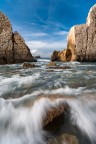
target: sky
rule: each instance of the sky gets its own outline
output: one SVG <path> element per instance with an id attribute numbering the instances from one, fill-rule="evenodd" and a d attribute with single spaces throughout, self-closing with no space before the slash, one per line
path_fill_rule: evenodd
<path id="1" fill-rule="evenodd" d="M 69 31 L 71 27 L 78 24 L 82 24 L 86 22 L 86 20 L 88 13 L 89 9 L 95 4 L 96 4 L 96 0 L 0 0 L 0 11 L 7 15 L 12 25 L 13 29 L 13 31 L 18 31 L 22 36 L 29 47 L 33 55 L 39 55 L 42 57 L 50 57 L 51 53 L 55 50 L 60 50 L 58 51 L 65 49 L 67 46 L 67 36 Z"/>

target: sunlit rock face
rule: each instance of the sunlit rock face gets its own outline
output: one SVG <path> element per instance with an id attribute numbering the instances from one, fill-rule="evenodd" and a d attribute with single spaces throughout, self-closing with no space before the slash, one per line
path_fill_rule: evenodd
<path id="1" fill-rule="evenodd" d="M 26 61 L 34 61 L 34 59 L 30 52 L 29 48 L 28 47 L 25 43 L 25 42 L 21 36 L 17 32 L 13 33 L 12 28 L 12 27 L 9 20 L 8 20 L 7 16 L 5 16 L 1 11 L 0 13 L 0 64 L 5 64 L 20 63 Z"/>
<path id="2" fill-rule="evenodd" d="M 52 56 L 57 58 L 55 60 L 62 61 L 62 62 L 75 61 L 85 62 L 89 61 L 87 62 L 92 62 L 96 61 L 96 3 L 90 10 L 88 14 L 87 20 L 86 24 L 76 25 L 71 28 L 68 35 L 68 40 L 67 49 L 64 50 L 58 53 L 58 56 L 53 52 Z M 54 61 L 54 59 L 53 60 L 51 56 L 51 60 Z"/>
<path id="3" fill-rule="evenodd" d="M 72 53 L 72 55 L 71 60 L 73 61 L 77 60 L 78 61 L 96 61 L 96 5 L 94 5 L 90 10 L 88 14 L 88 16 L 86 24 L 80 25 L 79 25 L 72 27 L 70 31 L 69 30 L 68 40 L 68 44 L 67 49 L 70 49 Z"/>
<path id="4" fill-rule="evenodd" d="M 86 57 L 87 43 L 87 29 L 86 25 L 82 24 L 84 25 L 79 25 L 72 27 L 69 33 L 68 38 L 68 49 L 72 50 L 71 51 L 71 56 L 70 60 L 73 61 L 77 61 L 75 60 L 80 61 L 86 61 Z"/>

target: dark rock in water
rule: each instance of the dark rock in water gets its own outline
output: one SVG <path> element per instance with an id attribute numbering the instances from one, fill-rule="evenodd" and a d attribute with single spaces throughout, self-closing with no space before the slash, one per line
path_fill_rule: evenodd
<path id="1" fill-rule="evenodd" d="M 56 66 L 56 63 L 54 62 L 49 62 L 51 63 L 47 64 L 48 67 L 55 66 Z"/>
<path id="2" fill-rule="evenodd" d="M 54 70 L 50 69 L 51 70 L 47 70 L 47 72 L 54 72 Z"/>
<path id="3" fill-rule="evenodd" d="M 34 64 L 32 64 L 25 62 L 23 65 L 24 70 L 25 69 L 30 68 L 34 68 L 39 67 Z"/>
<path id="4" fill-rule="evenodd" d="M 65 112 L 66 112 L 68 108 L 67 104 L 61 104 L 60 106 L 51 108 L 47 113 L 47 116 L 44 120 L 44 130 L 49 131 L 54 131 L 62 126 L 64 123 Z"/>
<path id="5" fill-rule="evenodd" d="M 54 51 L 51 57 L 51 60 L 54 61 L 54 60 L 59 61 L 57 60 L 65 62 L 72 61 L 89 62 L 93 62 L 95 61 L 96 63 L 96 3 L 90 10 L 88 14 L 88 16 L 86 24 L 77 25 L 72 27 L 69 32 L 68 36 L 68 40 L 67 49 L 55 54 L 55 53 Z"/>
<path id="6" fill-rule="evenodd" d="M 35 59 L 40 59 L 42 57 L 38 56 L 34 56 Z"/>
<path id="7" fill-rule="evenodd" d="M 78 140 L 76 136 L 65 133 L 55 138 L 51 138 L 48 143 L 49 144 L 79 144 Z"/>
<path id="8" fill-rule="evenodd" d="M 59 51 L 54 51 L 52 55 L 51 56 L 51 60 L 54 61 L 58 61 L 59 60 L 58 57 Z"/>
<path id="9" fill-rule="evenodd" d="M 71 69 L 71 67 L 67 66 L 57 66 L 59 65 L 53 67 L 49 67 L 46 69 Z"/>
<path id="10" fill-rule="evenodd" d="M 34 61 L 34 59 L 31 53 L 29 48 L 28 47 L 25 43 L 25 42 L 21 36 L 17 32 L 13 33 L 11 24 L 10 23 L 10 22 L 6 16 L 1 12 L 0 13 L 0 64 L 6 64 L 21 63 L 26 61 L 30 62 Z"/>

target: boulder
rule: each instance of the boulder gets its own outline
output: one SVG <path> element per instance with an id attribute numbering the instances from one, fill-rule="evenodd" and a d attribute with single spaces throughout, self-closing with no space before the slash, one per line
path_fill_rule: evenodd
<path id="1" fill-rule="evenodd" d="M 54 61 L 59 61 L 58 56 L 59 51 L 54 51 L 51 56 L 51 60 Z"/>
<path id="2" fill-rule="evenodd" d="M 0 13 L 0 64 L 6 64 L 21 63 L 26 61 L 30 62 L 34 61 L 34 59 L 31 53 L 29 48 L 28 47 L 25 43 L 25 42 L 21 36 L 20 36 L 18 32 L 13 33 L 11 24 L 7 17 L 8 16 L 5 16 L 1 11 Z"/>
<path id="3" fill-rule="evenodd" d="M 64 123 L 66 115 L 70 113 L 70 109 L 67 103 L 66 104 L 66 99 L 72 99 L 75 97 L 66 96 L 58 94 L 49 94 L 51 95 L 44 94 L 40 94 L 33 102 L 33 98 L 31 102 L 31 100 L 27 101 L 24 102 L 24 106 L 28 107 L 32 107 L 32 105 L 34 105 L 37 101 L 39 106 L 39 101 L 42 101 L 42 99 L 46 99 L 50 101 L 50 102 L 54 102 L 58 99 L 59 100 L 65 99 L 65 102 L 62 102 L 61 100 L 60 104 L 56 104 L 55 106 L 55 103 L 52 107 L 50 104 L 50 107 L 46 109 L 45 107 L 44 111 L 45 113 L 42 119 L 42 127 L 45 131 L 54 132 L 58 129 L 61 128 Z"/>
<path id="4" fill-rule="evenodd" d="M 46 115 L 48 115 L 44 118 L 43 125 L 44 123 L 43 128 L 43 129 L 47 131 L 51 131 L 51 132 L 56 130 L 61 127 L 64 123 L 64 121 L 65 113 L 66 113 L 68 109 L 68 105 L 65 103 L 66 104 L 63 103 L 61 104 L 57 107 L 53 107 L 48 110 Z"/>
<path id="5" fill-rule="evenodd" d="M 54 62 L 50 62 L 50 63 L 46 65 L 49 67 L 56 66 L 56 63 Z"/>
<path id="6" fill-rule="evenodd" d="M 88 14 L 87 20 L 86 24 L 76 25 L 71 28 L 68 35 L 68 40 L 67 49 L 62 51 L 58 53 L 58 55 L 54 56 L 52 60 L 52 57 L 51 58 L 52 61 L 57 60 L 64 62 L 72 61 L 87 62 L 93 62 L 95 61 L 96 63 L 96 3 L 90 10 Z M 53 57 L 53 54 L 56 55 L 53 53 L 52 55 Z"/>
<path id="7" fill-rule="evenodd" d="M 41 56 L 37 55 L 39 56 L 34 56 L 35 59 L 41 59 Z"/>
<path id="8" fill-rule="evenodd" d="M 34 68 L 39 67 L 34 64 L 31 64 L 26 62 L 23 64 L 23 68 L 26 69 L 30 68 Z"/>
<path id="9" fill-rule="evenodd" d="M 67 66 L 63 66 L 55 65 L 57 66 L 53 66 L 46 68 L 49 69 L 71 69 L 71 67 Z"/>

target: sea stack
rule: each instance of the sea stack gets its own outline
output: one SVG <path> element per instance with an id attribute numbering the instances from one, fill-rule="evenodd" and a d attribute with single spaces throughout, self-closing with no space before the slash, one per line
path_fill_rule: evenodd
<path id="1" fill-rule="evenodd" d="M 88 62 L 96 62 L 96 3 L 90 10 L 88 14 L 88 15 L 87 19 L 86 24 L 77 25 L 72 27 L 69 32 L 68 36 L 68 40 L 67 49 L 62 51 L 59 54 L 58 52 L 58 57 L 59 61 L 68 62 L 66 61 L 71 61 Z"/>
<path id="2" fill-rule="evenodd" d="M 8 64 L 21 63 L 26 61 L 29 62 L 35 61 L 31 53 L 29 48 L 28 47 L 25 43 L 24 39 L 22 38 L 18 32 L 13 33 L 12 28 L 12 26 L 8 18 L 1 12 L 0 13 L 0 64 Z"/>

